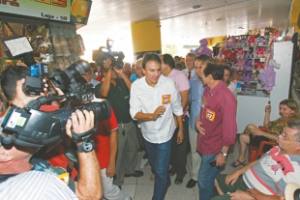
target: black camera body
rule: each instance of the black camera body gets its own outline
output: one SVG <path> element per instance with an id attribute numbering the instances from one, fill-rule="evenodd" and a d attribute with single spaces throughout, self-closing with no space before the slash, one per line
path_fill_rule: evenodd
<path id="1" fill-rule="evenodd" d="M 67 108 L 63 108 L 53 112 L 44 112 L 34 108 L 24 108 L 12 107 L 10 108 L 1 125 L 5 134 L 0 136 L 2 145 L 6 148 L 11 148 L 13 145 L 25 148 L 38 149 L 48 146 L 60 143 L 65 136 L 65 128 L 67 121 L 71 115 L 76 109 L 83 110 L 93 111 L 95 115 L 95 126 L 97 126 L 99 120 L 108 119 L 111 113 L 111 107 L 107 101 L 103 101 L 101 102 L 93 102 L 86 104 L 80 106 L 72 109 Z"/>
<path id="2" fill-rule="evenodd" d="M 104 61 L 107 59 L 111 59 L 112 63 L 112 67 L 119 69 L 123 68 L 124 63 L 123 61 L 125 57 L 123 53 L 124 52 L 110 51 L 110 49 L 102 48 L 99 49 L 99 50 L 95 52 L 94 59 L 94 60 L 98 65 L 103 66 Z"/>
<path id="3" fill-rule="evenodd" d="M 64 92 L 63 98 L 66 98 L 66 106 L 54 112 L 44 112 L 39 110 L 40 106 L 61 98 L 51 98 L 54 96 L 41 97 L 31 102 L 25 108 L 21 108 L 13 106 L 8 111 L 1 125 L 3 134 L 0 134 L 0 143 L 6 148 L 11 148 L 12 146 L 16 146 L 26 148 L 39 149 L 50 145 L 59 143 L 65 136 L 65 126 L 71 114 L 77 109 L 84 110 L 93 111 L 95 116 L 95 123 L 96 127 L 100 120 L 109 118 L 111 111 L 110 105 L 107 101 L 99 102 L 91 102 L 94 98 L 94 90 L 92 86 L 86 82 L 82 76 L 89 70 L 90 66 L 88 62 L 81 60 L 78 61 L 69 66 L 65 71 L 57 70 L 51 75 L 49 75 L 47 66 L 35 62 L 32 55 L 32 48 L 31 48 L 28 40 L 24 37 L 19 39 L 13 40 L 14 44 L 12 44 L 9 40 L 6 45 L 12 47 L 10 48 L 12 56 L 17 56 L 21 58 L 28 67 L 25 84 L 24 85 L 24 92 L 28 95 L 32 95 L 39 96 L 44 89 L 44 84 L 43 80 L 46 76 L 50 82 L 47 84 L 53 84 Z M 24 45 L 24 42 L 27 42 L 29 47 L 26 51 L 14 52 L 16 45 Z"/>
<path id="4" fill-rule="evenodd" d="M 38 63 L 34 63 L 29 66 L 27 71 L 26 80 L 24 86 L 24 92 L 28 95 L 34 95 L 38 96 L 42 91 L 43 93 L 44 85 L 43 79 L 46 78 L 51 81 L 54 85 L 62 90 L 69 101 L 73 101 L 77 104 L 89 102 L 94 99 L 94 90 L 92 85 L 88 84 L 82 76 L 84 74 L 89 70 L 90 64 L 86 61 L 82 60 L 78 60 L 63 71 L 59 69 L 54 70 L 51 74 L 49 74 L 47 66 L 43 64 Z"/>
<path id="5" fill-rule="evenodd" d="M 47 97 L 43 96 L 31 102 L 24 108 L 19 108 L 14 106 L 10 108 L 1 125 L 3 129 L 2 131 L 4 134 L 0 135 L 1 144 L 6 148 L 16 146 L 34 149 L 38 149 L 60 143 L 65 136 L 65 126 L 71 114 L 76 110 L 84 110 L 93 111 L 95 116 L 95 127 L 97 127 L 99 120 L 110 118 L 111 108 L 107 101 L 99 102 L 92 102 L 94 99 L 94 90 L 91 84 L 88 84 L 82 76 L 88 71 L 90 66 L 88 62 L 80 60 L 71 65 L 65 70 L 56 70 L 50 75 L 48 75 L 48 70 L 43 64 L 31 64 L 27 71 L 26 81 L 24 87 L 25 93 L 38 96 L 43 91 L 44 87 L 43 78 L 48 76 L 48 80 L 63 91 L 65 95 L 61 96 L 56 95 Z M 53 101 L 61 100 L 62 99 L 66 99 L 63 107 L 56 111 L 52 112 L 44 112 L 39 110 L 42 105 L 47 104 Z"/>
<path id="6" fill-rule="evenodd" d="M 89 62 L 82 60 L 80 60 L 72 64 L 66 69 L 64 71 L 60 70 L 56 70 L 51 74 L 49 78 L 52 83 L 63 91 L 68 100 L 77 102 L 77 104 L 89 102 L 94 99 L 94 90 L 92 85 L 87 83 L 85 79 L 81 76 L 84 74 L 89 70 L 90 66 Z"/>

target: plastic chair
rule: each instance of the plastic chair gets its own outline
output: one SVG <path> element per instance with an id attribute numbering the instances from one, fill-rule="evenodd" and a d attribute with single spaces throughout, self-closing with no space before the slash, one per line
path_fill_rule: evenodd
<path id="1" fill-rule="evenodd" d="M 267 140 L 260 142 L 260 143 L 258 147 L 257 147 L 250 145 L 249 150 L 249 156 L 248 158 L 249 162 L 252 162 L 260 158 L 262 154 L 266 152 L 266 150 L 264 149 L 268 148 L 268 149 L 272 148 L 272 147 L 277 145 L 278 144 L 274 141 Z"/>

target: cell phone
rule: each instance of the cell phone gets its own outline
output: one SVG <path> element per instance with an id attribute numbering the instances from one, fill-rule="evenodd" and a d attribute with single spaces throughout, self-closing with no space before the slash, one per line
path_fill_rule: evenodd
<path id="1" fill-rule="evenodd" d="M 210 162 L 210 164 L 212 167 L 216 167 L 216 160 L 214 160 Z"/>
<path id="2" fill-rule="evenodd" d="M 214 160 L 210 162 L 210 164 L 212 167 L 216 167 L 217 169 L 221 169 L 225 166 L 216 166 L 216 160 Z"/>

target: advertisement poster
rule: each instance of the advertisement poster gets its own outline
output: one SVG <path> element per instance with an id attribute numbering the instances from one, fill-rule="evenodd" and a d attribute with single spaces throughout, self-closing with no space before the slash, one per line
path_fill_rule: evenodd
<path id="1" fill-rule="evenodd" d="M 88 0 L 74 0 L 72 1 L 71 12 L 71 22 L 74 23 L 83 24 L 87 24 L 88 19 L 92 3 L 92 1 Z"/>
<path id="2" fill-rule="evenodd" d="M 34 17 L 52 20 L 66 22 L 70 22 L 71 0 L 0 0 L 0 12 L 4 13 L 21 15 L 25 16 Z"/>

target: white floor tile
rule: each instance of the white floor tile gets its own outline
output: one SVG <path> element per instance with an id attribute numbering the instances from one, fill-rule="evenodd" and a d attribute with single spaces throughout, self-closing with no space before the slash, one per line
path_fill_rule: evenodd
<path id="1" fill-rule="evenodd" d="M 129 184 L 129 185 L 133 184 L 137 184 L 137 178 L 135 177 L 128 177 L 124 179 L 124 183 L 125 185 Z"/>
<path id="2" fill-rule="evenodd" d="M 136 193 L 136 184 L 129 184 L 131 185 L 127 184 L 123 184 L 125 185 L 122 187 L 122 190 L 128 194 L 132 197 L 134 198 Z"/>
<path id="3" fill-rule="evenodd" d="M 125 183 L 123 189 L 128 193 L 136 200 L 151 200 L 153 191 L 154 183 L 154 178 L 152 175 L 151 170 L 149 165 L 146 165 L 144 172 L 144 176 L 137 178 L 125 178 Z M 183 183 L 180 185 L 176 185 L 174 182 L 176 176 L 171 177 L 171 185 L 168 190 L 165 200 L 198 200 L 198 189 L 197 184 L 194 188 L 190 189 L 185 187 L 190 178 L 188 174 L 187 174 L 184 179 Z M 238 150 L 238 146 L 236 144 L 234 148 L 234 153 L 230 154 L 227 161 L 225 169 L 222 173 L 229 173 L 235 169 L 230 164 L 236 159 Z"/>
<path id="4" fill-rule="evenodd" d="M 165 200 L 197 200 L 198 196 L 198 191 L 197 187 L 196 187 L 192 189 L 188 189 L 185 187 L 186 183 L 189 179 L 189 177 L 185 175 L 184 181 L 181 185 L 177 185 L 174 183 L 175 177 L 174 175 L 172 178 L 171 176 L 171 185 L 168 190 Z M 147 166 L 144 171 L 144 176 L 136 179 L 135 192 L 134 199 L 137 200 L 151 200 L 153 191 L 154 183 L 153 177 L 151 177 L 151 170 L 149 166 Z M 130 178 L 126 178 L 125 180 L 124 188 L 126 192 L 129 185 L 129 191 L 128 193 L 132 195 L 132 191 L 130 191 L 131 186 L 133 186 L 134 181 L 131 177 L 130 180 L 126 180 Z"/>

